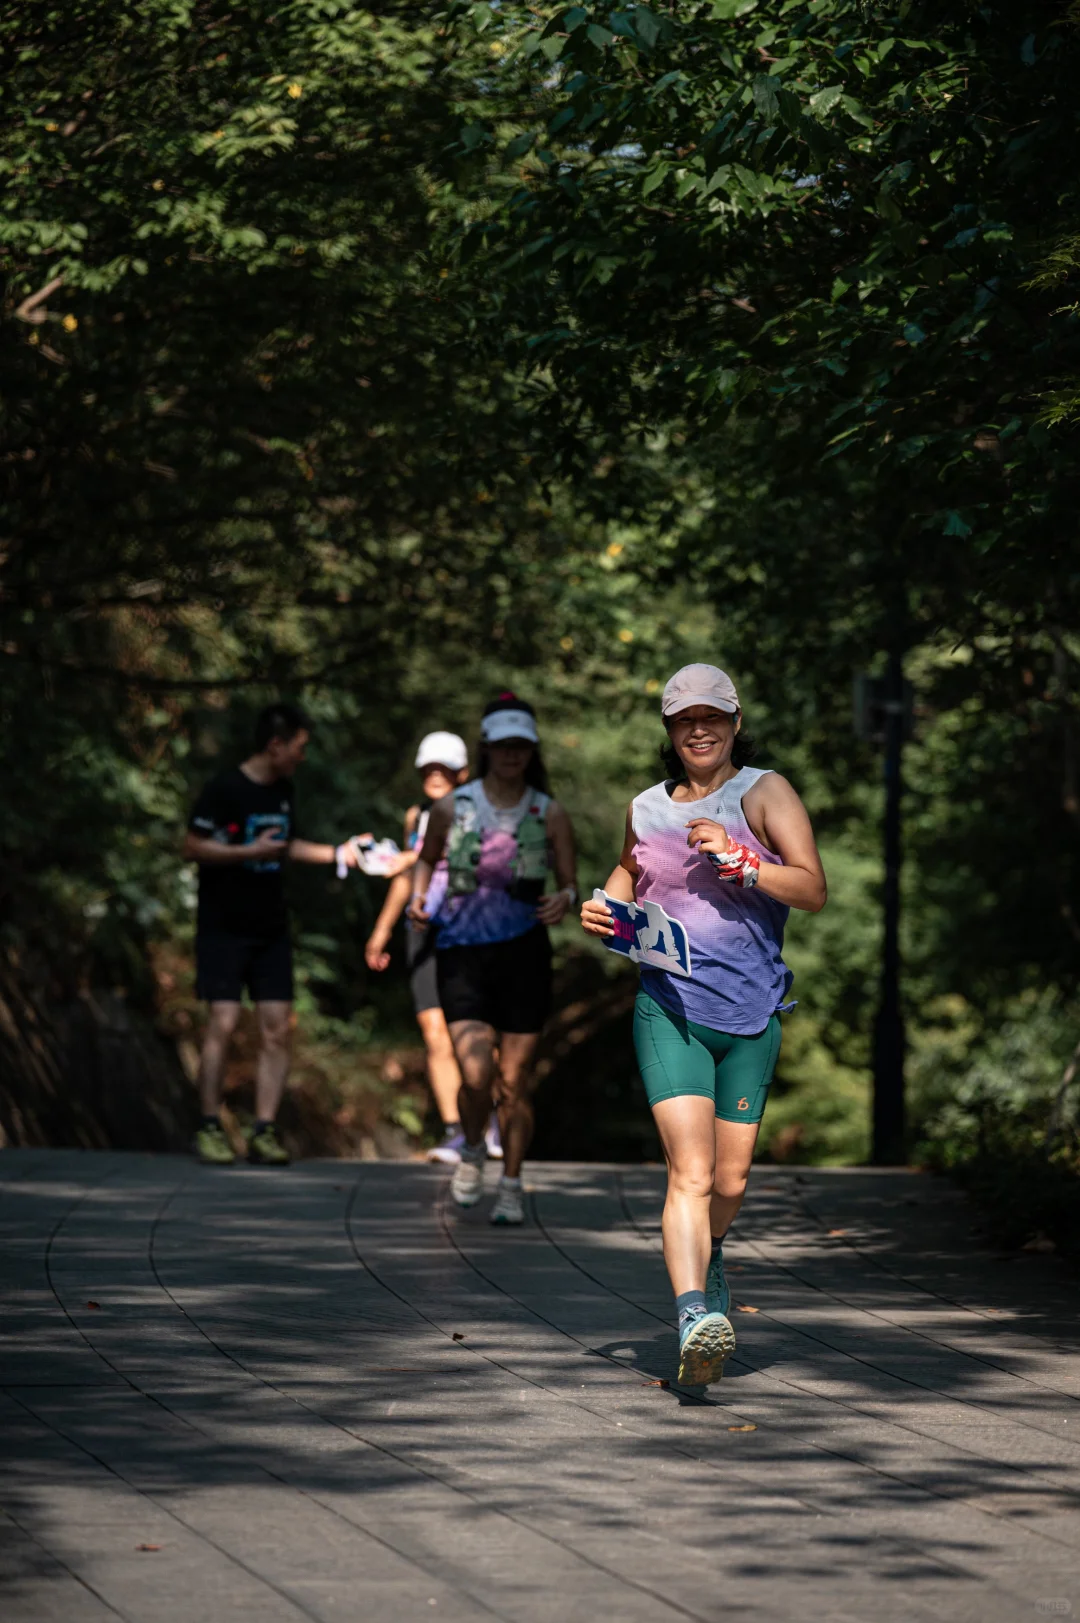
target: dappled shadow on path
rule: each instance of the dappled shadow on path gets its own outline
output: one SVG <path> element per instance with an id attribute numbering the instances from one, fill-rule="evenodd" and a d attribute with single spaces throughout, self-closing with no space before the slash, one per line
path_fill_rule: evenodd
<path id="1" fill-rule="evenodd" d="M 4 1503 L 21 1534 L 9 1590 L 22 1603 L 73 1582 L 106 1594 L 107 1556 L 63 1525 L 73 1502 L 92 1502 L 112 1541 L 159 1544 L 179 1576 L 194 1559 L 220 1565 L 275 1616 L 330 1615 L 301 1571 L 315 1558 L 344 1584 L 378 1570 L 401 1617 L 437 1597 L 464 1616 L 571 1616 L 550 1606 L 553 1563 L 566 1590 L 629 1617 L 714 1616 L 709 1594 L 718 1577 L 760 1615 L 787 1582 L 855 1615 L 870 1596 L 879 1615 L 902 1615 L 904 1583 L 926 1587 L 928 1613 L 958 1587 L 984 1617 L 987 1573 L 1007 1559 L 1019 1574 L 1069 1563 L 1080 1521 L 1080 1357 L 1060 1270 L 1044 1268 L 1025 1308 L 987 1299 L 978 1256 L 950 1298 L 946 1266 L 964 1257 L 954 1210 L 930 1210 L 938 1250 L 908 1250 L 903 1225 L 879 1222 L 882 1185 L 777 1176 L 749 1202 L 729 1250 L 739 1347 L 723 1382 L 707 1391 L 675 1385 L 676 1337 L 656 1231 L 663 1177 L 647 1169 L 536 1168 L 531 1223 L 515 1234 L 447 1208 L 444 1175 L 423 1166 L 306 1164 L 281 1177 L 243 1168 L 221 1174 L 171 1158 L 35 1155 L 6 1158 L 1 1214 L 8 1275 Z M 269 1513 L 274 1550 L 252 1563 L 251 1546 Z"/>

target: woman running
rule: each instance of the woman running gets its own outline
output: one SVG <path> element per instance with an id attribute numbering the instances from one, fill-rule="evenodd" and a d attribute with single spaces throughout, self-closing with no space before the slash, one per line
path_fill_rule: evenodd
<path id="1" fill-rule="evenodd" d="M 461 1079 L 451 1037 L 437 996 L 434 929 L 408 922 L 406 928 L 406 954 L 415 1013 L 425 1046 L 429 1082 L 443 1125 L 443 1140 L 428 1153 L 428 1160 L 456 1166 L 464 1140 L 460 1125 L 458 1101 Z M 412 889 L 412 870 L 425 834 L 432 805 L 468 778 L 468 757 L 465 743 L 457 734 L 439 730 L 423 737 L 414 762 L 421 775 L 422 799 L 408 809 L 404 820 L 404 856 L 365 947 L 365 959 L 370 971 L 384 972 L 391 960 L 388 948 L 394 927 L 409 901 Z M 441 865 L 433 886 L 445 887 L 445 864 Z"/>
<path id="2" fill-rule="evenodd" d="M 691 976 L 643 966 L 634 1019 L 635 1050 L 669 1170 L 662 1228 L 665 1260 L 676 1298 L 680 1340 L 679 1382 L 704 1385 L 719 1379 L 735 1344 L 721 1243 L 742 1202 L 755 1143 L 780 1047 L 780 1021 L 792 977 L 781 958 L 784 925 L 791 906 L 816 913 L 826 902 L 826 882 L 808 816 L 796 790 L 778 773 L 748 767 L 752 746 L 740 737 L 741 713 L 735 687 L 723 670 L 699 663 L 677 671 L 664 688 L 661 710 L 670 741 L 663 755 L 671 777 L 638 795 L 628 810 L 623 853 L 606 886 L 607 895 L 624 902 L 654 902 L 686 927 Z M 610 907 L 592 899 L 581 908 L 582 926 L 596 937 L 614 934 Z"/>
<path id="3" fill-rule="evenodd" d="M 465 1143 L 451 1182 L 451 1195 L 460 1206 L 472 1206 L 481 1198 L 486 1152 L 484 1134 L 495 1084 L 505 1163 L 490 1221 L 518 1225 L 524 1220 L 520 1169 L 534 1129 L 529 1084 L 536 1046 L 551 1005 L 551 951 L 546 928 L 559 922 L 576 899 L 574 842 L 569 816 L 549 795 L 533 707 L 505 692 L 483 711 L 477 778 L 433 806 L 415 871 L 410 917 L 420 926 L 433 917 L 438 929 L 436 952 L 439 994 L 462 1074 L 461 1112 Z M 432 877 L 444 856 L 448 868 L 445 895 L 438 897 Z M 553 864 L 558 890 L 544 898 L 547 871 Z"/>

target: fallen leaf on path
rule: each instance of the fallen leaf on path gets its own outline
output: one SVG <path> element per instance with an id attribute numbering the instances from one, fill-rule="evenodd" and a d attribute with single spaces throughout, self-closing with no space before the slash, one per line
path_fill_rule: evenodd
<path id="1" fill-rule="evenodd" d="M 1021 1250 L 1026 1252 L 1051 1253 L 1056 1250 L 1055 1242 L 1043 1233 L 1039 1232 L 1021 1246 Z"/>
<path id="2" fill-rule="evenodd" d="M 756 1313 L 760 1311 L 757 1307 L 753 1306 L 738 1304 L 736 1309 L 740 1312 L 747 1313 Z"/>
<path id="3" fill-rule="evenodd" d="M 459 1332 L 454 1332 L 452 1335 L 452 1339 L 456 1342 L 464 1341 L 465 1337 L 464 1334 Z"/>
<path id="4" fill-rule="evenodd" d="M 670 1384 L 668 1380 L 664 1379 L 648 1380 L 645 1384 L 653 1387 L 668 1388 Z"/>
<path id="5" fill-rule="evenodd" d="M 100 1310 L 100 1304 L 95 1301 L 88 1301 L 86 1304 L 87 1309 L 92 1310 Z"/>
<path id="6" fill-rule="evenodd" d="M 835 1228 L 827 1231 L 827 1237 L 839 1237 L 847 1235 L 850 1231 L 844 1228 Z"/>
<path id="7" fill-rule="evenodd" d="M 751 1423 L 746 1424 L 730 1426 L 726 1429 L 730 1432 L 752 1432 L 758 1429 L 756 1425 Z"/>
<path id="8" fill-rule="evenodd" d="M 142 1543 L 135 1547 L 137 1551 L 146 1552 L 154 1552 L 159 1551 L 163 1547 L 158 1544 Z"/>

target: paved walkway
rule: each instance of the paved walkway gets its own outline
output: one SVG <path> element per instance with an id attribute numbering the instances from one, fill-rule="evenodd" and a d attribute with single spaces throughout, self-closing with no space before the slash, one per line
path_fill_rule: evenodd
<path id="1" fill-rule="evenodd" d="M 1055 1258 L 981 1250 L 967 1206 L 947 1184 L 908 1172 L 758 1170 L 734 1244 L 739 1349 L 721 1387 L 675 1389 L 672 1308 L 657 1244 L 663 1175 L 655 1169 L 554 1165 L 532 1167 L 531 1224 L 516 1234 L 446 1210 L 444 1174 L 417 1164 L 306 1163 L 282 1174 L 244 1168 L 216 1172 L 177 1158 L 22 1150 L 0 1154 L 5 1339 L 0 1520 L 4 1623 L 189 1623 L 502 1619 L 514 1623 L 670 1623 L 680 1620 L 1008 1620 L 1080 1612 L 1080 1350 L 1074 1277 Z"/>

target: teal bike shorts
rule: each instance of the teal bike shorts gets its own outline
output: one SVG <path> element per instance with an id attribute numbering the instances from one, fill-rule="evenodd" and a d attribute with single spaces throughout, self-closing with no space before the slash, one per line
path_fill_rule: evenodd
<path id="1" fill-rule="evenodd" d="M 762 1032 L 753 1036 L 740 1036 L 713 1030 L 671 1014 L 642 990 L 637 995 L 634 1014 L 634 1045 L 650 1108 L 667 1099 L 693 1094 L 712 1099 L 716 1117 L 726 1121 L 758 1123 L 763 1115 L 781 1044 L 781 1025 L 774 1014 Z"/>

